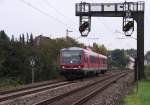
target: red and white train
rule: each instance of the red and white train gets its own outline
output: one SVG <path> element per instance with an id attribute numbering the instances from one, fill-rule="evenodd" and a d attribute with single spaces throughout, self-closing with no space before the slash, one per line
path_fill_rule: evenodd
<path id="1" fill-rule="evenodd" d="M 107 69 L 107 57 L 103 55 L 99 54 L 96 53 L 88 49 L 85 49 L 77 47 L 68 47 L 70 48 L 65 48 L 61 50 L 60 61 L 60 70 L 61 74 L 65 76 L 68 79 L 73 79 L 82 77 L 92 75 L 96 75 L 100 73 L 105 73 Z"/>

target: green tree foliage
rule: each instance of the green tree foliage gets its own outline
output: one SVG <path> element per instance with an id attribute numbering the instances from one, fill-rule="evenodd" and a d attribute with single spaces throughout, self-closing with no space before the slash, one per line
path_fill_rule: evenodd
<path id="1" fill-rule="evenodd" d="M 29 41 L 30 45 L 34 46 L 33 45 L 33 41 L 34 39 L 33 38 L 33 34 L 31 32 L 30 36 L 30 40 Z"/>
<path id="2" fill-rule="evenodd" d="M 136 58 L 137 54 L 137 51 L 134 49 L 129 49 L 124 51 L 130 56 L 134 58 Z"/>
<path id="3" fill-rule="evenodd" d="M 92 51 L 93 49 L 93 51 L 103 55 L 107 55 L 108 53 L 106 47 L 102 44 L 103 45 L 99 45 L 95 43 L 93 43 Z"/>
<path id="4" fill-rule="evenodd" d="M 146 78 L 150 80 L 150 65 L 146 65 L 145 68 L 145 72 Z"/>
<path id="5" fill-rule="evenodd" d="M 27 32 L 26 37 L 27 35 L 26 40 L 28 41 L 26 41 L 28 45 L 29 41 L 29 34 Z"/>
<path id="6" fill-rule="evenodd" d="M 150 56 L 150 52 L 149 50 L 146 54 L 146 56 Z"/>
<path id="7" fill-rule="evenodd" d="M 6 33 L 2 30 L 1 32 L 0 30 L 0 41 L 9 41 L 9 38 Z"/>
<path id="8" fill-rule="evenodd" d="M 24 45 L 25 42 L 25 38 L 23 33 L 22 35 L 22 42 Z"/>
<path id="9" fill-rule="evenodd" d="M 125 68 L 128 62 L 128 57 L 126 55 L 124 50 L 117 49 L 112 51 L 111 52 L 111 60 L 110 58 L 111 61 L 110 62 L 112 67 L 123 69 Z"/>
<path id="10" fill-rule="evenodd" d="M 3 30 L 0 34 L 2 36 L 0 40 L 7 40 L 5 41 L 0 41 L 0 78 L 9 78 L 20 82 L 21 83 L 31 83 L 31 70 L 32 68 L 31 63 L 31 59 L 34 59 L 35 63 L 35 64 L 33 67 L 33 68 L 35 72 L 35 79 L 36 81 L 40 81 L 47 80 L 55 78 L 61 78 L 58 71 L 59 70 L 60 54 L 60 49 L 64 48 L 65 47 L 75 46 L 80 47 L 84 45 L 82 44 L 81 44 L 76 41 L 72 38 L 70 37 L 53 39 L 47 38 L 49 39 L 41 41 L 39 45 L 36 45 L 36 43 L 34 43 L 33 35 L 31 33 L 30 38 L 28 33 L 26 36 L 22 35 L 24 34 L 20 35 L 19 41 L 14 41 L 14 35 L 11 40 L 10 42 L 9 39 L 7 35 L 6 35 L 4 31 Z M 25 41 L 25 36 L 27 38 Z"/>
<path id="11" fill-rule="evenodd" d="M 14 42 L 15 41 L 14 36 L 15 35 L 12 35 L 11 40 L 11 42 Z"/>
<path id="12" fill-rule="evenodd" d="M 20 41 L 14 40 L 14 36 L 13 35 L 10 42 L 9 38 L 4 31 L 0 31 L 0 78 L 9 78 L 20 82 L 21 83 L 30 83 L 31 81 L 31 71 L 32 67 L 31 64 L 31 60 L 32 58 L 35 62 L 35 66 L 34 64 L 33 68 L 35 72 L 35 79 L 36 81 L 40 81 L 52 79 L 57 78 L 62 78 L 59 74 L 60 56 L 60 51 L 62 48 L 71 47 L 84 47 L 84 44 L 80 43 L 74 39 L 70 37 L 59 38 L 53 39 L 47 37 L 43 37 L 42 36 L 40 40 L 36 39 L 41 43 L 37 44 L 35 39 L 34 39 L 32 34 L 29 35 L 28 32 L 25 36 L 24 34 L 20 35 Z M 126 66 L 127 60 L 124 50 L 120 50 L 118 49 L 110 52 L 111 58 L 111 62 L 110 62 L 113 67 L 123 68 Z M 108 54 L 106 47 L 103 45 L 99 45 L 95 43 L 94 42 L 92 49 L 94 51 L 101 54 L 106 55 Z"/>
<path id="13" fill-rule="evenodd" d="M 20 83 L 31 83 L 31 74 L 32 66 L 35 72 L 35 81 L 40 81 L 47 80 L 55 78 L 62 78 L 59 74 L 60 56 L 60 51 L 62 48 L 71 47 L 84 47 L 84 44 L 80 43 L 74 39 L 70 37 L 66 37 L 53 39 L 47 37 L 43 37 L 42 36 L 40 40 L 37 41 L 41 41 L 37 45 L 36 40 L 31 33 L 29 36 L 28 32 L 25 36 L 24 34 L 20 35 L 20 40 L 18 41 L 14 40 L 14 36 L 13 35 L 11 41 L 9 41 L 9 38 L 4 31 L 0 31 L 0 78 L 7 78 L 15 80 L 19 82 Z M 113 67 L 117 67 L 122 68 L 126 66 L 126 57 L 124 51 L 125 50 L 119 50 L 119 49 L 111 52 L 111 54 L 112 60 L 111 60 Z M 106 55 L 107 55 L 107 50 L 104 45 L 99 45 L 95 43 L 94 42 L 92 49 L 94 51 L 101 54 Z M 33 59 L 35 63 L 34 67 L 31 64 L 31 60 Z"/>

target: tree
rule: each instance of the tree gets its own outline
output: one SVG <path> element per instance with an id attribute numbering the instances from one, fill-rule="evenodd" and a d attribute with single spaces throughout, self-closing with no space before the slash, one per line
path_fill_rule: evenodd
<path id="1" fill-rule="evenodd" d="M 22 43 L 25 44 L 25 38 L 23 33 L 22 36 Z"/>
<path id="2" fill-rule="evenodd" d="M 150 56 L 150 52 L 149 50 L 146 54 L 146 56 Z"/>
<path id="3" fill-rule="evenodd" d="M 99 48 L 99 49 L 101 53 L 101 54 L 106 55 L 108 55 L 108 52 L 105 46 L 102 44 Z"/>
<path id="4" fill-rule="evenodd" d="M 31 32 L 30 37 L 30 42 L 29 42 L 32 47 L 34 43 L 33 42 L 33 34 Z"/>
<path id="5" fill-rule="evenodd" d="M 98 44 L 94 43 L 93 44 L 92 50 L 97 53 L 101 53 L 99 52 L 99 48 Z"/>
<path id="6" fill-rule="evenodd" d="M 133 49 L 128 49 L 124 51 L 130 56 L 134 58 L 138 57 L 137 56 L 137 50 Z"/>
<path id="7" fill-rule="evenodd" d="M 9 38 L 3 29 L 1 32 L 0 30 L 0 41 L 9 41 Z"/>
<path id="8" fill-rule="evenodd" d="M 27 45 L 29 42 L 29 34 L 28 33 L 26 34 L 27 40 Z"/>
<path id="9" fill-rule="evenodd" d="M 30 83 L 31 81 L 31 66 L 30 64 L 31 58 L 34 58 L 35 62 L 36 65 L 34 67 L 35 71 L 35 75 L 36 81 L 40 81 L 47 80 L 54 78 L 60 78 L 59 71 L 58 73 L 59 68 L 60 56 L 60 51 L 62 48 L 74 46 L 79 47 L 84 45 L 78 42 L 74 39 L 70 37 L 66 38 L 59 38 L 55 39 L 43 38 L 42 41 L 39 46 L 32 46 L 33 44 L 33 35 L 31 35 L 29 37 L 27 33 L 27 42 L 30 44 L 24 44 L 24 36 L 25 35 L 21 34 L 19 39 L 21 40 L 17 41 L 0 41 L 0 78 L 10 78 L 14 80 L 19 80 L 23 82 L 24 83 Z M 12 36 L 11 40 L 14 40 L 14 36 Z"/>
<path id="10" fill-rule="evenodd" d="M 19 38 L 19 42 L 22 43 L 22 36 L 20 34 Z"/>
<path id="11" fill-rule="evenodd" d="M 14 39 L 14 35 L 12 35 L 11 39 L 11 43 L 12 42 L 16 41 Z"/>
<path id="12" fill-rule="evenodd" d="M 103 45 L 99 45 L 95 43 L 93 43 L 93 45 L 92 50 L 97 53 L 104 55 L 108 55 L 106 54 L 108 53 L 106 47 L 102 44 Z"/>
<path id="13" fill-rule="evenodd" d="M 111 65 L 114 67 L 121 68 L 119 69 L 124 69 L 125 68 L 127 64 L 128 58 L 125 54 L 125 51 L 123 50 L 117 49 L 112 51 L 111 52 Z"/>

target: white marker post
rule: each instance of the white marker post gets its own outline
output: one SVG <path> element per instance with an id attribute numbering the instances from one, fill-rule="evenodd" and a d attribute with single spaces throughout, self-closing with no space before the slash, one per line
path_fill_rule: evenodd
<path id="1" fill-rule="evenodd" d="M 35 80 L 34 79 L 35 75 L 34 77 L 34 70 L 35 62 L 33 58 L 32 58 L 30 62 L 30 64 L 32 68 L 32 82 L 33 84 Z"/>

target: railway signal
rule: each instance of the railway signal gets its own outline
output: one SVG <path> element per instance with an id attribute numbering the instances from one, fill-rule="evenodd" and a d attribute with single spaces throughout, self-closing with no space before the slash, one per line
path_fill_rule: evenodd
<path id="1" fill-rule="evenodd" d="M 32 57 L 31 59 L 30 64 L 32 68 L 32 83 L 34 83 L 35 79 L 35 70 L 34 72 L 35 61 Z"/>
<path id="2" fill-rule="evenodd" d="M 134 30 L 134 19 L 133 21 L 129 21 L 124 23 L 123 29 L 125 36 L 127 36 L 131 37 L 132 34 Z"/>
<path id="3" fill-rule="evenodd" d="M 90 3 L 82 2 L 81 3 L 79 8 L 77 8 L 78 5 L 76 5 L 76 12 L 78 11 L 82 11 L 82 13 L 80 15 L 79 26 L 79 30 L 81 34 L 81 36 L 86 37 L 87 37 L 91 29 L 91 16 L 90 15 L 86 15 L 84 14 L 88 14 L 91 8 L 90 7 Z"/>
<path id="4" fill-rule="evenodd" d="M 123 5 L 123 29 L 125 36 L 131 36 L 134 30 L 134 19 L 132 17 L 132 9 L 133 9 L 131 5 L 133 5 L 135 4 L 131 2 L 127 2 L 125 1 Z"/>
<path id="5" fill-rule="evenodd" d="M 79 28 L 80 33 L 81 33 L 86 30 L 89 26 L 89 23 L 88 22 L 84 22 Z"/>
<path id="6" fill-rule="evenodd" d="M 90 31 L 91 27 L 91 17 L 89 16 L 82 16 L 80 17 L 80 21 L 79 25 L 80 23 L 79 30 L 81 34 L 81 36 L 86 37 L 87 37 Z"/>
<path id="7" fill-rule="evenodd" d="M 134 23 L 133 21 L 129 21 L 123 28 L 123 31 L 127 32 L 128 31 L 133 27 Z"/>

